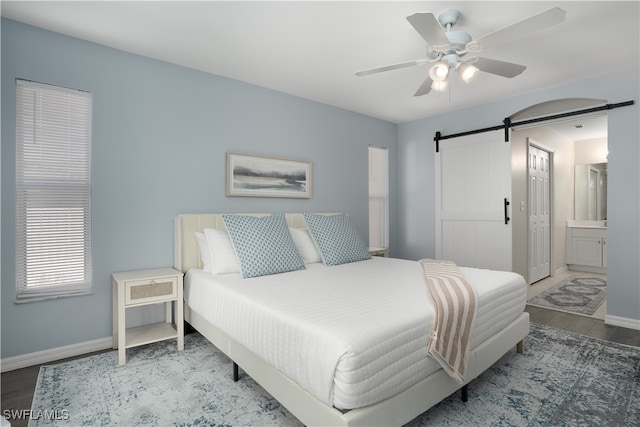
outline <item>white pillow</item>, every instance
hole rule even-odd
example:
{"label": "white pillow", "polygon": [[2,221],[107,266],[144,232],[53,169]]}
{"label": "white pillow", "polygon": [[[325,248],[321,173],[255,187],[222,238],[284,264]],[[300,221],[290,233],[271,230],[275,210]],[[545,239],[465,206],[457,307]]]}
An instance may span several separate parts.
{"label": "white pillow", "polygon": [[304,228],[299,228],[289,227],[289,230],[297,250],[305,264],[319,263],[322,262],[321,257],[311,236],[308,229]]}
{"label": "white pillow", "polygon": [[209,246],[211,261],[211,273],[216,274],[236,273],[240,272],[240,266],[235,252],[228,234],[226,230],[221,230],[209,228],[205,228],[204,233]]}
{"label": "white pillow", "polygon": [[195,232],[195,234],[199,248],[202,266],[203,270],[211,272],[211,255],[208,243],[205,234],[202,232]]}

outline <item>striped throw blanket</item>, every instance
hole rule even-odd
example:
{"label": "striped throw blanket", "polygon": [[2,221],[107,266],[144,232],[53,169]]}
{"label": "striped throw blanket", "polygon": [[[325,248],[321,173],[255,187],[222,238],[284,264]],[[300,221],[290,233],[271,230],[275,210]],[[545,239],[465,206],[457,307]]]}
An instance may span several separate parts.
{"label": "striped throw blanket", "polygon": [[450,376],[460,383],[464,384],[469,348],[470,336],[475,316],[477,306],[476,295],[474,290],[467,281],[454,262],[424,258],[419,261],[422,265],[425,273],[425,280],[435,308],[435,316],[434,325],[428,345],[428,355],[434,358]]}

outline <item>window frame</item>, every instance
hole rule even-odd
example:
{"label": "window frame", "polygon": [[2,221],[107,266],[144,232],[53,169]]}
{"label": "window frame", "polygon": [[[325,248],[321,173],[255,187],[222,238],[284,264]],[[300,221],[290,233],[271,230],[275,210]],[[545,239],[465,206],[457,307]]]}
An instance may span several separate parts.
{"label": "window frame", "polygon": [[369,206],[368,210],[369,214],[369,246],[373,248],[389,249],[389,157],[387,148],[370,145],[368,149],[368,196]]}
{"label": "window frame", "polygon": [[90,92],[16,78],[16,168],[15,173],[16,207],[15,239],[16,257],[16,304],[55,298],[92,294],[91,197],[92,96]]}

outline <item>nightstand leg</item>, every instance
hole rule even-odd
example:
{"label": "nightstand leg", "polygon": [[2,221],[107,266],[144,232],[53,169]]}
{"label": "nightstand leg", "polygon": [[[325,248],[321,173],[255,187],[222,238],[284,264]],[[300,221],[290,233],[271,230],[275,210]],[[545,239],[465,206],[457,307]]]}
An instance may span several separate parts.
{"label": "nightstand leg", "polygon": [[182,351],[184,348],[184,311],[183,288],[183,278],[181,275],[178,280],[179,280],[179,284],[178,288],[175,313],[176,313],[175,319],[176,327],[178,335],[177,342],[177,347],[178,351]]}
{"label": "nightstand leg", "polygon": [[172,303],[171,301],[164,303],[165,307],[165,319],[166,323],[172,323],[172,318],[173,320],[172,313]]}
{"label": "nightstand leg", "polygon": [[[178,351],[180,351],[184,350],[184,321],[179,321],[176,326],[178,335],[177,342],[177,347]],[[183,304],[177,303],[177,305],[181,306]]]}
{"label": "nightstand leg", "polygon": [[118,359],[120,367],[126,363],[126,333],[125,304],[124,290],[122,288],[121,292],[117,292],[118,304],[117,312],[118,326],[117,338],[118,340]]}
{"label": "nightstand leg", "polygon": [[117,305],[118,301],[117,294],[117,283],[114,281],[112,281],[112,336],[113,334],[112,341],[112,348],[117,350],[118,346],[118,314]]}

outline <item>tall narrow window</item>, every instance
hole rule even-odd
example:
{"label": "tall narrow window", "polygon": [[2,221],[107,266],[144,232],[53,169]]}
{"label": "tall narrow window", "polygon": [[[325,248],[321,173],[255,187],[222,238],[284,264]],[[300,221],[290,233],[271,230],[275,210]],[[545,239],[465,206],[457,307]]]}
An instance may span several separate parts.
{"label": "tall narrow window", "polygon": [[388,150],[384,148],[369,146],[369,246],[373,248],[382,248],[387,249],[389,246],[389,201],[388,177],[389,173],[388,160]]}
{"label": "tall narrow window", "polygon": [[90,165],[92,96],[86,92],[22,80],[16,80],[16,256],[17,302],[24,302],[47,298],[91,293],[91,169]]}

